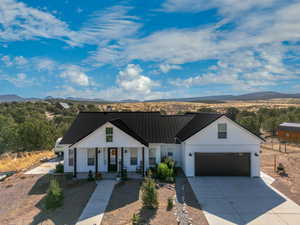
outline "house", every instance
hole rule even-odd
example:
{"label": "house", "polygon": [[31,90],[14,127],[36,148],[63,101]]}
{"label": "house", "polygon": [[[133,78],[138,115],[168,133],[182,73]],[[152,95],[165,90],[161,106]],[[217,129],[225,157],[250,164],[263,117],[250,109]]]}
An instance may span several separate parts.
{"label": "house", "polygon": [[68,103],[62,102],[58,102],[57,106],[61,109],[69,109],[70,107]]}
{"label": "house", "polygon": [[278,127],[277,134],[280,140],[280,141],[285,142],[300,142],[300,123],[281,123]]}
{"label": "house", "polygon": [[263,140],[223,114],[211,113],[187,113],[183,115],[162,115],[158,112],[81,112],[62,139],[61,144],[67,144],[64,155],[64,164],[65,172],[72,172],[76,177],[78,173],[85,173],[91,170],[95,172],[116,172],[123,168],[130,172],[134,172],[140,169],[145,172],[147,168],[157,165],[166,156],[173,158],[177,166],[182,168],[186,176],[247,176],[256,177],[260,176],[260,145]]}

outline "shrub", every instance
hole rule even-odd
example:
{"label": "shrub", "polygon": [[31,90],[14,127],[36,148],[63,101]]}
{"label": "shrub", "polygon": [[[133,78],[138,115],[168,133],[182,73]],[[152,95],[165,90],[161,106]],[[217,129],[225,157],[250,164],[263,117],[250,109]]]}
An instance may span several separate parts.
{"label": "shrub", "polygon": [[152,178],[148,177],[146,177],[145,180],[142,185],[142,194],[143,206],[149,208],[157,208],[158,204],[157,195],[157,191],[155,186],[155,182]]}
{"label": "shrub", "polygon": [[56,167],[55,172],[58,173],[63,173],[64,171],[64,165],[60,163],[56,165]]}
{"label": "shrub", "polygon": [[53,209],[59,207],[63,204],[63,198],[64,198],[62,189],[61,188],[58,181],[56,179],[52,179],[51,181],[50,179],[50,185],[45,199],[45,203],[46,209]]}
{"label": "shrub", "polygon": [[174,198],[170,197],[168,199],[167,209],[170,210],[173,208],[173,203],[174,205],[173,200],[173,199]]}
{"label": "shrub", "polygon": [[167,164],[165,163],[160,163],[158,166],[157,170],[158,178],[168,182],[174,182],[174,168],[169,168]]}
{"label": "shrub", "polygon": [[169,169],[166,163],[160,163],[158,166],[157,170],[158,178],[165,180],[168,176],[170,172],[169,173]]}
{"label": "shrub", "polygon": [[166,163],[169,169],[174,169],[175,167],[175,162],[172,158],[168,157],[166,157],[163,162]]}
{"label": "shrub", "polygon": [[94,181],[95,179],[91,170],[89,170],[88,177],[88,181]]}
{"label": "shrub", "polygon": [[140,223],[140,219],[141,219],[139,215],[135,213],[134,212],[132,219],[132,224],[134,225],[138,225]]}

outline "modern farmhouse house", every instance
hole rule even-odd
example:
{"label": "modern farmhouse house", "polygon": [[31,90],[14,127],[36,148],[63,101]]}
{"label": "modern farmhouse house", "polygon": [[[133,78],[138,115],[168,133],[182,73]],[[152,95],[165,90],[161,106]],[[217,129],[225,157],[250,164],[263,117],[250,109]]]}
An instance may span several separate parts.
{"label": "modern farmhouse house", "polygon": [[166,156],[171,157],[176,161],[176,165],[182,168],[186,176],[247,176],[256,177],[260,176],[260,144],[264,141],[223,114],[209,113],[187,113],[183,115],[162,115],[158,112],[81,112],[62,139],[61,144],[69,145],[64,154],[64,164],[65,172],[71,172],[76,176],[80,173],[86,173],[90,170],[94,172],[116,172],[125,167],[129,172],[144,171],[148,168],[156,165]]}

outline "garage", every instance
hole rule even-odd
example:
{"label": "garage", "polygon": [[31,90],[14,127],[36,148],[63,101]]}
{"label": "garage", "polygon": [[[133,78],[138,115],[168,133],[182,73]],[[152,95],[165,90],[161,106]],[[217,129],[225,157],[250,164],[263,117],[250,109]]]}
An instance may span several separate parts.
{"label": "garage", "polygon": [[251,166],[250,159],[250,153],[203,153],[195,152],[195,175],[198,176],[250,176],[250,164]]}

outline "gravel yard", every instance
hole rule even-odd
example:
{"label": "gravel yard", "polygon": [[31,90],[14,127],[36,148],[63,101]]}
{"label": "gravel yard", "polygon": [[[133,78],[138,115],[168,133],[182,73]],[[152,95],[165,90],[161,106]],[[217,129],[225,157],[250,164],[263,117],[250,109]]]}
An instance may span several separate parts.
{"label": "gravel yard", "polygon": [[[281,152],[278,151],[278,146],[274,146],[274,151],[271,147],[271,144],[267,144],[262,148],[261,163],[261,170],[266,173],[275,178],[275,182],[271,185],[273,186],[295,202],[300,206],[300,148],[295,146],[287,146],[287,153]],[[274,170],[274,166],[275,160],[277,165],[281,162],[284,166],[286,171],[286,176],[281,176],[277,174]],[[284,151],[284,146],[281,150]]]}
{"label": "gravel yard", "polygon": [[86,204],[96,185],[92,182],[82,181],[76,181],[60,179],[64,192],[64,205],[61,207],[53,211],[45,211],[43,204],[43,198],[45,197],[48,187],[49,179],[49,175],[26,175],[19,173],[8,178],[4,181],[0,183],[0,225],[32,225],[41,224],[45,225],[64,224],[75,224],[82,211]]}

